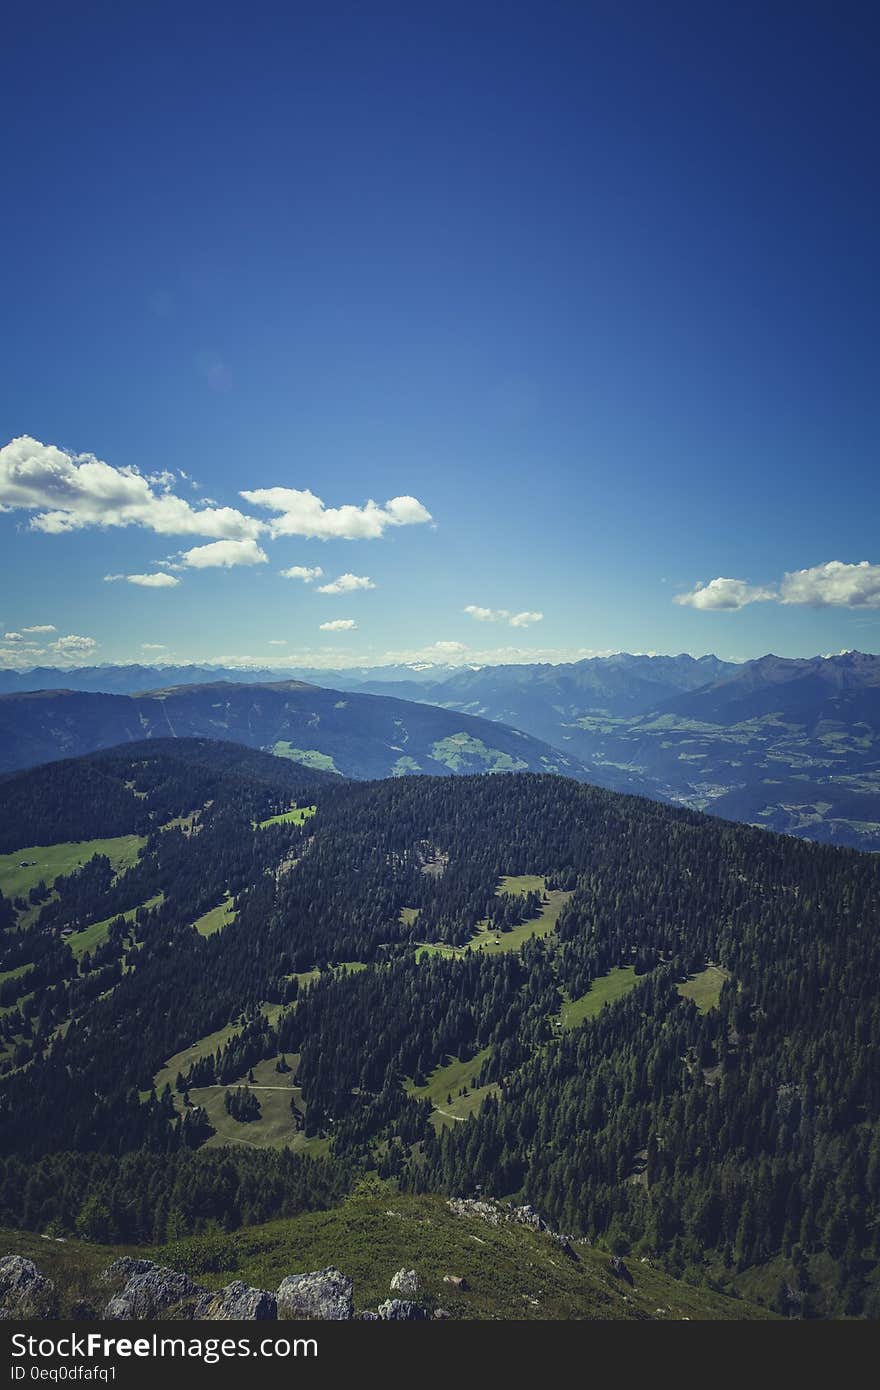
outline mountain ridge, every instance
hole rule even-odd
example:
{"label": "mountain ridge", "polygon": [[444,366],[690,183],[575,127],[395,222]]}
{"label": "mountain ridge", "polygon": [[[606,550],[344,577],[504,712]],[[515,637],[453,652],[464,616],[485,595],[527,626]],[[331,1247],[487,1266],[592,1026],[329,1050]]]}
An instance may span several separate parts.
{"label": "mountain ridge", "polygon": [[164,688],[132,696],[75,691],[22,692],[0,696],[0,770],[8,771],[155,736],[219,738],[258,748],[342,775],[366,778],[421,772],[444,774],[467,771],[558,771],[585,780],[588,770],[575,758],[500,723],[370,693],[342,692],[288,680],[263,685],[219,682]]}

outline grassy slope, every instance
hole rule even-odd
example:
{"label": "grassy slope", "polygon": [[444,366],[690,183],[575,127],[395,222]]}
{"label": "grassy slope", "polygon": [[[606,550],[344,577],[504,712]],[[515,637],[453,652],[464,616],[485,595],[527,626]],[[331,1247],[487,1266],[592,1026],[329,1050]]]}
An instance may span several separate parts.
{"label": "grassy slope", "polygon": [[339,773],[332,756],[315,749],[307,750],[296,748],[288,741],[282,740],[275,743],[271,750],[273,755],[295,761],[306,767],[335,773]]}
{"label": "grassy slope", "polygon": [[[561,911],[572,895],[568,891],[554,890],[547,894],[549,901],[541,907],[538,916],[505,932],[489,930],[485,922],[478,923],[474,935],[464,948],[432,943],[419,947],[419,954],[432,953],[449,957],[463,955],[466,950],[478,950],[493,954],[518,951],[525,942],[533,937],[547,937],[554,931]],[[496,893],[523,894],[531,891],[544,892],[545,879],[537,874],[503,877]],[[402,909],[408,913],[412,909]]]}
{"label": "grassy slope", "polygon": [[[355,1195],[334,1210],[311,1213],[234,1233],[179,1241],[154,1256],[209,1285],[218,1287],[236,1277],[273,1290],[285,1275],[336,1265],[353,1278],[356,1309],[373,1308],[389,1295],[390,1276],[401,1267],[417,1269],[427,1301],[446,1308],[454,1317],[469,1319],[738,1319],[768,1316],[762,1309],[677,1282],[634,1258],[627,1261],[634,1280],[632,1288],[611,1273],[607,1253],[578,1246],[579,1262],[568,1259],[548,1236],[508,1223],[495,1227],[476,1217],[456,1217],[442,1198],[405,1196],[386,1189],[379,1195]],[[63,1294],[74,1288],[100,1306],[106,1298],[95,1277],[120,1251],[73,1241],[60,1244],[24,1232],[0,1232],[0,1253],[19,1253],[33,1259],[41,1270],[57,1280]],[[443,1281],[444,1275],[465,1276],[471,1289],[458,1292]],[[222,1272],[216,1272],[218,1248],[222,1254]]]}
{"label": "grassy slope", "polygon": [[[276,1072],[277,1057],[261,1061],[253,1067],[254,1082],[250,1083],[245,1075],[226,1085],[191,1089],[190,1094],[191,1101],[206,1110],[216,1133],[206,1142],[205,1147],[222,1147],[229,1144],[243,1144],[254,1148],[289,1147],[294,1151],[319,1156],[327,1153],[330,1141],[318,1138],[306,1139],[302,1132],[296,1130],[291,1111],[291,1101],[297,1099],[297,1109],[304,1115],[305,1108],[299,1098],[300,1089],[295,1083],[299,1057],[294,1055],[286,1057],[292,1071],[285,1073]],[[259,1100],[261,1111],[259,1120],[242,1123],[228,1114],[225,1108],[225,1093],[241,1085],[249,1085]]]}
{"label": "grassy slope", "polygon": [[[133,834],[114,838],[75,842],[66,842],[49,846],[33,846],[0,856],[0,888],[6,897],[25,895],[42,880],[50,887],[57,876],[70,874],[97,854],[107,855],[117,873],[122,873],[137,862],[138,851],[147,841]],[[18,866],[24,861],[29,861],[26,869]]]}
{"label": "grassy slope", "polygon": [[[452,1056],[448,1063],[435,1068],[423,1087],[415,1087],[410,1079],[404,1083],[405,1092],[419,1099],[428,1100],[435,1108],[431,1121],[437,1129],[459,1122],[476,1113],[488,1095],[499,1093],[500,1088],[495,1084],[477,1088],[471,1085],[492,1052],[491,1047],[487,1047],[465,1062]],[[467,1088],[467,1095],[462,1096],[457,1093],[463,1088]]]}
{"label": "grassy slope", "polygon": [[258,823],[255,828],[264,828],[277,824],[294,824],[301,825],[307,819],[315,814],[316,806],[312,805],[308,807],[296,807],[290,810],[268,818]]}
{"label": "grassy slope", "polygon": [[185,1072],[189,1066],[205,1057],[213,1055],[218,1049],[223,1047],[240,1029],[240,1023],[232,1023],[200,1039],[171,1057],[162,1069],[155,1076],[154,1085],[158,1095],[168,1083],[173,1089],[178,1072]]}
{"label": "grassy slope", "polygon": [[612,969],[608,974],[594,980],[589,991],[574,1001],[567,1000],[563,1003],[559,1020],[563,1028],[573,1028],[598,1015],[606,1004],[610,1004],[625,995],[640,982],[632,966]]}
{"label": "grassy slope", "polygon": [[[111,917],[92,925],[79,932],[74,933],[68,939],[68,943],[74,955],[78,960],[84,955],[86,951],[91,952],[106,938],[111,924],[117,918]],[[151,908],[157,906],[162,902],[164,894],[161,892],[140,905],[146,908]],[[133,921],[139,908],[132,908],[121,914],[128,923]]]}
{"label": "grassy slope", "polygon": [[195,929],[200,935],[208,937],[235,920],[236,912],[233,906],[233,899],[227,895],[223,902],[200,917],[193,923]]}
{"label": "grassy slope", "polygon": [[678,992],[685,998],[693,1000],[702,1014],[718,1005],[722,986],[729,977],[729,972],[715,965],[709,965],[705,970],[693,976],[687,981],[678,985]]}

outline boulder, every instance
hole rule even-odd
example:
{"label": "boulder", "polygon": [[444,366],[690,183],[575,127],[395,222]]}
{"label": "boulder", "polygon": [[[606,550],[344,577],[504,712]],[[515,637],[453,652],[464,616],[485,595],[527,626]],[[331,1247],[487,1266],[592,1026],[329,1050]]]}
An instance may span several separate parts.
{"label": "boulder", "polygon": [[459,1291],[467,1291],[470,1286],[465,1276],[445,1275],[443,1281]]}
{"label": "boulder", "polygon": [[618,1256],[612,1256],[609,1262],[609,1266],[613,1274],[617,1277],[621,1279],[629,1285],[633,1285],[633,1277],[622,1258]]}
{"label": "boulder", "polygon": [[186,1275],[165,1267],[154,1266],[133,1274],[126,1282],[120,1293],[111,1298],[104,1311],[104,1318],[111,1320],[140,1320],[160,1318],[174,1312],[181,1317],[192,1317],[195,1304],[207,1292]]}
{"label": "boulder", "polygon": [[427,1320],[428,1314],[423,1307],[409,1300],[388,1299],[378,1307],[378,1315],[383,1320]]}
{"label": "boulder", "polygon": [[353,1281],[334,1267],[328,1267],[323,1270],[288,1276],[283,1280],[277,1291],[277,1312],[280,1319],[302,1319],[345,1320],[353,1318]]}
{"label": "boulder", "polygon": [[193,1319],[218,1320],[274,1320],[277,1316],[277,1304],[275,1295],[267,1291],[250,1287],[242,1281],[234,1281],[222,1289],[204,1294],[196,1304],[193,1313]]}
{"label": "boulder", "polygon": [[400,1294],[409,1299],[415,1298],[421,1290],[421,1283],[416,1270],[399,1269],[392,1277],[390,1284],[390,1291]]}
{"label": "boulder", "polygon": [[32,1261],[17,1255],[8,1255],[0,1258],[0,1320],[44,1319],[55,1316],[57,1312],[57,1297],[55,1287],[51,1280],[42,1275]]}

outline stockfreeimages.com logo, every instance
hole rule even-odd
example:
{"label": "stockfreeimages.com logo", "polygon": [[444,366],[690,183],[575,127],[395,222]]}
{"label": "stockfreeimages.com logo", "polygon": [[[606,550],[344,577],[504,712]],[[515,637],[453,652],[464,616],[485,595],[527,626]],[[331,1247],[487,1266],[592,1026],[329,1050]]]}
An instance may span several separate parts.
{"label": "stockfreeimages.com logo", "polygon": [[119,1337],[94,1332],[66,1335],[56,1338],[17,1333],[12,1335],[12,1379],[106,1379],[115,1368],[104,1366],[62,1366],[49,1369],[20,1363],[23,1358],[67,1361],[170,1358],[199,1360],[208,1365],[227,1359],[257,1357],[281,1359],[292,1357],[318,1357],[318,1346],[315,1338],[236,1338],[166,1337],[156,1333],[142,1337]]}

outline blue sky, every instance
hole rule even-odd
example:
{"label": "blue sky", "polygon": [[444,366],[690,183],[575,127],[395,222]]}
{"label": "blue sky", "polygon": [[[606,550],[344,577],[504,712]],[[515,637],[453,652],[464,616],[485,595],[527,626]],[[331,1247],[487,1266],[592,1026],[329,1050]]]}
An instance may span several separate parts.
{"label": "blue sky", "polygon": [[170,659],[337,665],[406,658],[559,660],[606,649],[804,655],[852,647],[880,651],[880,544],[877,525],[878,361],[878,9],[857,4],[328,4],[20,7],[7,19],[3,58],[3,361],[0,376],[0,662],[15,665]]}

